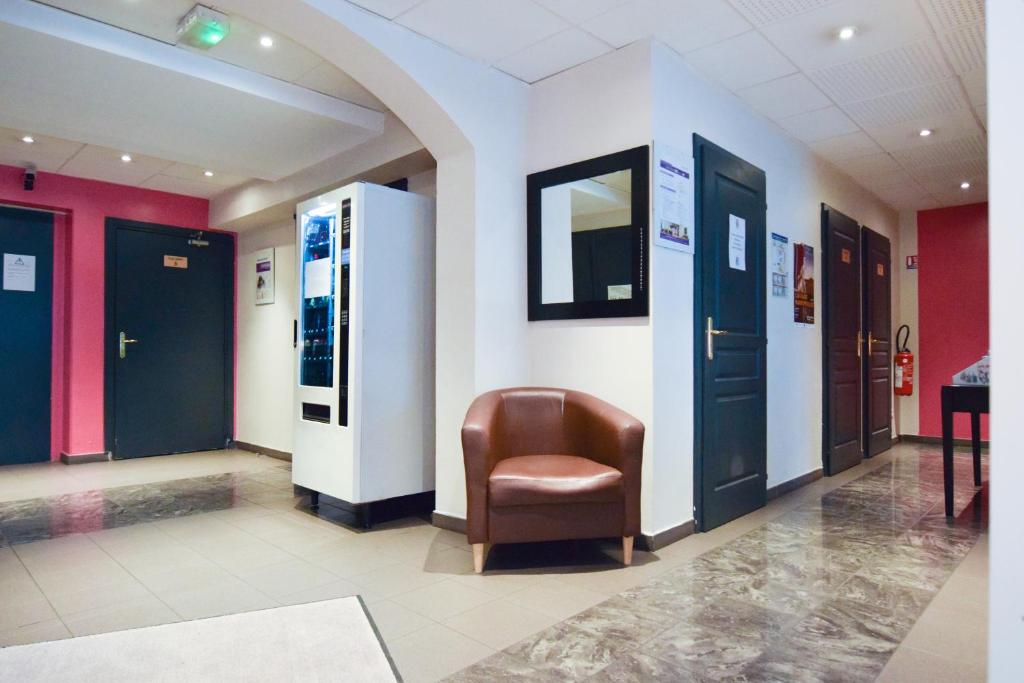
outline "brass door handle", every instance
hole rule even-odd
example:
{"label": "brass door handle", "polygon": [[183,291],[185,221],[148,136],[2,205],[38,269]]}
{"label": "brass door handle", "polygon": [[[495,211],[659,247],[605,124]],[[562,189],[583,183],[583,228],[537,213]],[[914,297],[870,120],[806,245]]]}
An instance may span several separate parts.
{"label": "brass door handle", "polygon": [[869,359],[871,356],[873,351],[873,347],[874,339],[872,334],[869,330],[867,342],[868,349],[867,347],[867,352]]}
{"label": "brass door handle", "polygon": [[138,343],[139,340],[126,338],[125,332],[121,331],[119,334],[119,357],[122,359],[126,358],[126,345]]}
{"label": "brass door handle", "polygon": [[856,349],[856,353],[858,358],[862,358],[862,346],[864,341],[862,331],[858,330],[857,336]]}
{"label": "brass door handle", "polygon": [[720,336],[727,335],[728,331],[715,329],[713,325],[713,318],[709,316],[707,319],[706,328],[706,351],[708,360],[714,360],[714,336]]}

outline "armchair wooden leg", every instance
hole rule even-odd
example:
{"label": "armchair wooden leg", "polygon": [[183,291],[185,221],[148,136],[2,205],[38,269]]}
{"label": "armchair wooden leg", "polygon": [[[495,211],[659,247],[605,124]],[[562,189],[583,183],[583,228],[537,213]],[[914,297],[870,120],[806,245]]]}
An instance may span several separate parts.
{"label": "armchair wooden leg", "polygon": [[634,537],[630,536],[624,536],[622,540],[623,554],[623,564],[627,566],[631,565],[632,561],[633,547]]}
{"label": "armchair wooden leg", "polygon": [[476,543],[472,545],[474,572],[479,574],[483,572],[487,552],[486,544],[482,543]]}

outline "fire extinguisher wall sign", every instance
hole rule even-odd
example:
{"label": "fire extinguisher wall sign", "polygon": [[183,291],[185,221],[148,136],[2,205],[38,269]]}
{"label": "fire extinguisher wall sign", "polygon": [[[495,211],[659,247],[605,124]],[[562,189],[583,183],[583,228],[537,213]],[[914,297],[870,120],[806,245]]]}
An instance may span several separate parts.
{"label": "fire extinguisher wall sign", "polygon": [[914,357],[907,345],[909,339],[910,329],[908,325],[902,325],[897,331],[897,352],[894,357],[894,377],[893,386],[895,396],[909,396],[913,394]]}

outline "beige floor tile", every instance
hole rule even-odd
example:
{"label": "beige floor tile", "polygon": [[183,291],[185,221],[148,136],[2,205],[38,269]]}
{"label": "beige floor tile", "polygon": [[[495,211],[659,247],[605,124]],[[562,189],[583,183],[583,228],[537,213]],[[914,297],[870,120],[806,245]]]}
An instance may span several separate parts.
{"label": "beige floor tile", "polygon": [[0,605],[0,632],[17,629],[48,620],[57,618],[57,614],[47,599],[38,591],[33,596],[27,597],[14,594],[4,594],[4,598]]}
{"label": "beige floor tile", "polygon": [[436,623],[430,619],[390,600],[381,600],[366,606],[382,638],[389,644],[395,640],[427,626]]}
{"label": "beige floor tile", "polygon": [[512,572],[504,573],[486,572],[481,574],[471,573],[458,575],[450,577],[452,580],[489,593],[497,597],[504,596],[543,581],[546,577],[540,574],[521,572]]}
{"label": "beige floor tile", "polygon": [[942,657],[901,645],[893,655],[877,680],[881,683],[911,683],[924,680],[928,683],[983,683],[986,679],[986,669],[984,664],[975,664]]}
{"label": "beige floor tile", "polygon": [[401,564],[390,556],[376,552],[372,549],[354,545],[346,541],[338,541],[308,554],[299,554],[314,565],[327,570],[340,577],[347,578],[365,574],[380,569]]}
{"label": "beige floor tile", "polygon": [[454,673],[494,653],[493,649],[454,630],[439,624],[432,624],[396,640],[388,646],[393,659],[405,683],[424,683],[438,680]]}
{"label": "beige floor tile", "polygon": [[514,603],[559,619],[566,619],[606,599],[606,595],[591,590],[570,585],[554,579],[545,579],[507,595],[506,599]]}
{"label": "beige floor tile", "polygon": [[987,638],[988,626],[986,617],[958,609],[949,609],[933,603],[925,611],[907,635],[902,644],[918,650],[968,663],[983,664],[987,655]]}
{"label": "beige floor tile", "polygon": [[335,579],[330,582],[301,590],[281,596],[275,596],[277,600],[283,604],[301,604],[328,600],[361,594],[359,587],[349,581],[342,579]]}
{"label": "beige floor tile", "polygon": [[553,617],[499,598],[499,599],[469,610],[445,620],[445,625],[467,636],[479,641],[497,650],[503,649],[556,623],[558,619]]}
{"label": "beige floor tile", "polygon": [[321,568],[302,560],[293,558],[284,562],[237,572],[236,576],[265,594],[276,598],[325,585],[337,581],[337,576]]}
{"label": "beige floor tile", "polygon": [[80,613],[63,616],[63,621],[74,636],[78,636],[150,626],[180,621],[180,617],[164,603],[154,596],[145,596],[122,603],[95,608]]}
{"label": "beige floor tile", "polygon": [[126,573],[119,574],[115,572],[103,577],[104,582],[91,583],[84,587],[79,585],[73,588],[58,587],[44,588],[44,593],[56,612],[61,616],[73,614],[109,606],[119,605],[135,599],[150,595],[150,591],[140,582]]}
{"label": "beige floor tile", "polygon": [[228,578],[232,576],[228,571],[208,559],[199,556],[187,564],[169,567],[162,564],[150,564],[132,568],[132,574],[152,592],[157,593],[186,589]]}
{"label": "beige floor tile", "polygon": [[441,621],[489,602],[495,599],[493,595],[450,580],[446,579],[439,582],[418,588],[408,592],[393,596],[391,600],[436,621]]}
{"label": "beige floor tile", "polygon": [[158,597],[184,619],[196,619],[250,611],[278,606],[278,602],[237,578],[228,578],[206,583],[189,588],[156,593]]}
{"label": "beige floor tile", "polygon": [[347,578],[361,588],[360,593],[368,603],[381,599],[386,599],[434,583],[442,581],[445,577],[441,575],[424,573],[418,568],[403,564],[396,564]]}
{"label": "beige floor tile", "polygon": [[71,634],[61,620],[57,618],[53,618],[38,622],[9,630],[0,630],[0,647],[27,644],[37,642],[57,640],[70,637]]}
{"label": "beige floor tile", "polygon": [[469,548],[458,548],[441,544],[437,544],[431,548],[425,557],[421,566],[424,572],[441,574],[451,576],[468,574],[474,572],[472,553]]}

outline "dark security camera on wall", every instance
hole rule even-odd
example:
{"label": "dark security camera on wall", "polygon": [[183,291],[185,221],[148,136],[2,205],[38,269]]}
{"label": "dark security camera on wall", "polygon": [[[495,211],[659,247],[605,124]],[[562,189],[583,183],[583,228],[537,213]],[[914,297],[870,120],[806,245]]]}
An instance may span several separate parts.
{"label": "dark security camera on wall", "polygon": [[32,191],[34,188],[36,176],[36,168],[33,164],[26,167],[23,178],[23,187],[25,191]]}

